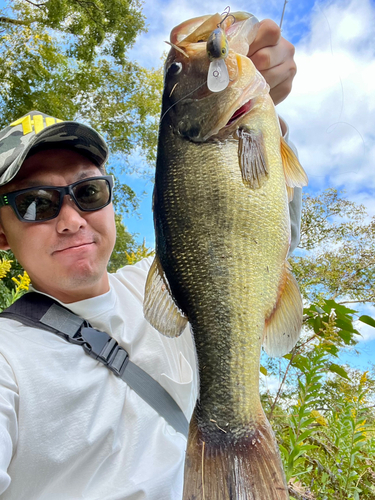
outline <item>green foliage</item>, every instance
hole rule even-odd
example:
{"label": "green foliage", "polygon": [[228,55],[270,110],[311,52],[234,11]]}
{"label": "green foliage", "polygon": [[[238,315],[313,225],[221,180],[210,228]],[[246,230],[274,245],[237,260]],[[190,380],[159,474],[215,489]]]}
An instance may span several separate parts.
{"label": "green foliage", "polygon": [[316,196],[304,194],[301,233],[301,241],[299,247],[305,251],[303,256],[295,255],[290,259],[294,274],[300,286],[301,291],[306,301],[319,303],[320,299],[325,298],[339,299],[347,301],[375,303],[375,218],[368,219],[365,208],[341,197],[339,192],[334,189],[329,189]]}
{"label": "green foliage", "polygon": [[[361,319],[365,324],[374,323],[372,318],[358,316],[357,312],[330,299],[317,305],[312,304],[304,310],[304,334],[292,352],[284,357],[287,362],[282,383],[274,400],[265,399],[265,406],[269,411],[269,416],[278,438],[291,493],[297,498],[307,498],[323,500],[375,499],[375,401],[374,396],[375,380],[366,372],[357,371],[338,363],[341,350],[356,344],[356,329],[352,323]],[[274,366],[268,364],[268,374],[274,373]],[[295,490],[298,483],[300,494]]]}
{"label": "green foliage", "polygon": [[86,1],[78,0],[59,0],[35,1],[13,0],[11,7],[11,14],[1,20],[4,25],[9,24],[15,26],[37,26],[57,31],[64,36],[66,53],[79,59],[90,62],[95,59],[97,49],[104,55],[111,56],[118,62],[124,62],[124,55],[127,45],[132,45],[138,32],[144,29],[144,17],[139,13],[141,4],[138,0],[111,0],[110,2],[101,0]]}
{"label": "green foliage", "polygon": [[155,254],[154,250],[146,247],[145,240],[144,240],[141,246],[140,244],[137,249],[130,252],[126,252],[126,256],[127,264],[132,265],[138,262],[144,258],[150,257],[154,255]]}
{"label": "green foliage", "polygon": [[120,268],[128,264],[127,256],[127,252],[131,252],[136,245],[134,238],[131,234],[127,232],[126,227],[122,224],[120,215],[116,215],[115,218],[116,226],[116,230],[117,234],[115,246],[110,258],[107,268],[108,272],[113,273],[117,271]]}
{"label": "green foliage", "polygon": [[316,418],[313,412],[319,397],[322,385],[321,380],[327,356],[324,351],[317,351],[310,357],[304,356],[300,354],[296,356],[290,361],[291,365],[296,367],[304,376],[304,381],[300,377],[298,380],[298,401],[290,407],[289,411],[288,434],[283,441],[285,444],[289,440],[289,446],[287,447],[281,445],[280,448],[286,463],[286,476],[288,481],[292,478],[311,471],[312,467],[305,467],[305,454],[310,450],[316,448],[316,446],[305,442],[310,435],[315,431],[312,425],[315,422]]}
{"label": "green foliage", "polygon": [[[303,333],[295,348],[279,364],[274,360],[262,358],[263,374],[276,375],[281,381],[276,396],[263,393],[262,400],[278,439],[292,498],[299,500],[345,500],[350,499],[373,500],[375,496],[375,378],[368,372],[356,370],[341,362],[341,354],[355,347],[360,337],[358,328],[361,323],[375,328],[375,319],[357,312],[360,303],[374,304],[375,242],[375,218],[369,219],[363,207],[345,199],[335,190],[330,189],[317,196],[305,195],[302,223],[301,252],[290,259],[305,300]],[[358,303],[353,309],[347,306]]]}

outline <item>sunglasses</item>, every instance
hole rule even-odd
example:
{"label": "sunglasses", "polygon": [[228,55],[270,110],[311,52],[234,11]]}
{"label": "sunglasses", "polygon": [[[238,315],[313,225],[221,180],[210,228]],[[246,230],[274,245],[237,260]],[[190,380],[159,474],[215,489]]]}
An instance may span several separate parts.
{"label": "sunglasses", "polygon": [[33,187],[0,195],[0,207],[5,206],[11,206],[20,221],[25,222],[43,222],[55,218],[59,215],[63,202],[64,196],[69,195],[76,205],[81,211],[88,212],[100,210],[106,206],[111,202],[113,183],[113,176],[100,176],[88,178],[81,180],[66,186],[47,186]]}

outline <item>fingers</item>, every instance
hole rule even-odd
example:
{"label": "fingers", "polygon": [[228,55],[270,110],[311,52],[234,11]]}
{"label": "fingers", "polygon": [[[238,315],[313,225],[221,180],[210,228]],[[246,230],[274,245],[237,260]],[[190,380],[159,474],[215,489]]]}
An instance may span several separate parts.
{"label": "fingers", "polygon": [[[297,72],[297,68],[293,58],[294,52],[294,46],[285,40],[288,45],[286,52],[281,51],[281,54],[276,55],[273,60],[271,54],[267,60],[267,54],[261,56],[259,62],[253,61],[255,65],[270,86],[270,94],[275,104],[278,104],[288,96],[291,91],[293,80]],[[257,53],[260,54],[261,50]]]}
{"label": "fingers", "polygon": [[295,65],[291,68],[284,67],[280,69],[276,68],[277,71],[269,70],[266,72],[261,72],[268,83],[268,81],[274,82],[270,86],[270,93],[271,97],[276,105],[283,101],[288,96],[292,89],[292,85],[294,77],[296,73],[296,67]]}
{"label": "fingers", "polygon": [[290,65],[295,64],[293,60],[295,49],[293,45],[289,42],[281,37],[277,45],[271,47],[267,47],[259,49],[251,58],[254,64],[259,71],[265,71],[276,67],[286,63],[290,62]]}
{"label": "fingers", "polygon": [[249,48],[248,55],[256,67],[264,77],[270,87],[270,94],[276,105],[286,98],[291,91],[293,79],[297,69],[294,60],[294,56],[295,50],[293,45],[282,37],[280,30],[276,23],[270,20],[265,20],[261,22],[256,38]]}
{"label": "fingers", "polygon": [[277,45],[281,37],[281,32],[279,26],[273,21],[269,19],[265,19],[260,22],[259,28],[255,39],[249,48],[248,57],[252,58],[253,55],[259,50],[265,47],[271,47]]}

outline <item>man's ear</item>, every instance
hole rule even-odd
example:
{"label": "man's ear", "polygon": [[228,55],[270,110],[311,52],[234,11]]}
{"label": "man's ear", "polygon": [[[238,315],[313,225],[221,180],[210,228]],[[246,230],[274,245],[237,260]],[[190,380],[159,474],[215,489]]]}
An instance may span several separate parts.
{"label": "man's ear", "polygon": [[10,248],[7,238],[5,234],[1,222],[0,224],[0,249],[3,250],[9,250]]}

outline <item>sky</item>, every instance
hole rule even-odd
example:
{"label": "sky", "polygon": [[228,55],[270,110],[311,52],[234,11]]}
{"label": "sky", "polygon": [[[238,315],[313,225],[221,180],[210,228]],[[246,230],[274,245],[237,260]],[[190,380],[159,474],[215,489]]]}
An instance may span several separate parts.
{"label": "sky", "polygon": [[[289,123],[290,137],[297,147],[300,160],[309,178],[308,193],[315,193],[330,187],[345,190],[347,198],[365,206],[370,216],[375,215],[375,41],[373,30],[375,23],[375,0],[290,0],[287,4],[281,34],[295,45],[297,70],[292,92],[284,102],[277,106],[277,111]],[[189,18],[223,11],[228,4],[213,0],[144,0],[143,10],[148,26],[148,33],[140,35],[129,56],[147,68],[159,67],[171,29]],[[132,175],[123,179],[138,193],[146,192],[140,207],[140,218],[132,217],[124,221],[130,232],[137,233],[139,242],[146,238],[146,246],[153,247],[154,238],[151,208],[152,182]],[[271,18],[279,24],[285,0],[237,0],[229,4],[232,11],[244,10],[256,15],[258,19]],[[363,336],[357,347],[360,353],[353,362],[363,366],[370,362],[375,351],[375,329],[366,326],[360,330]],[[375,316],[374,308],[367,307],[363,313]]]}

